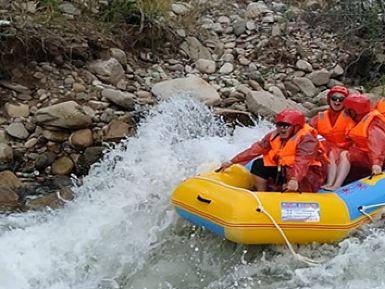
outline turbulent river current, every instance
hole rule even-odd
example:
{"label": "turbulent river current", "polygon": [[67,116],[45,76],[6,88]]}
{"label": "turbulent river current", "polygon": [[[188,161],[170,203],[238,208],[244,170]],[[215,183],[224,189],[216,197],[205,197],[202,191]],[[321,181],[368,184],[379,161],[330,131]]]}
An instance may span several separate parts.
{"label": "turbulent river current", "polygon": [[0,289],[169,289],[306,288],[385,288],[385,236],[383,219],[364,227],[345,240],[334,244],[313,244],[294,248],[301,254],[323,262],[317,266],[310,266],[296,260],[286,246],[250,246],[238,245],[219,238],[204,230],[197,228],[178,217],[170,203],[171,192],[179,182],[202,171],[214,168],[261,137],[271,129],[271,124],[261,121],[251,128],[239,126],[231,130],[206,107],[190,98],[181,96],[158,104],[139,125],[136,137],[131,138],[110,149],[101,162],[93,167],[81,186],[75,187],[76,199],[64,208],[50,212],[1,215],[0,220]]}

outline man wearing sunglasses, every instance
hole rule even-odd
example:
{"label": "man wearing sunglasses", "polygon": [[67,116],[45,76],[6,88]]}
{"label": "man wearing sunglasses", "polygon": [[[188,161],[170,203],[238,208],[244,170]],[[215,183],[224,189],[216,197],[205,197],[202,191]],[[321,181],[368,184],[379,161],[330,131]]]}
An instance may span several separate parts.
{"label": "man wearing sunglasses", "polygon": [[305,124],[305,115],[300,111],[292,109],[286,109],[277,115],[275,119],[276,129],[268,134],[261,140],[255,143],[249,148],[234,157],[231,161],[225,162],[221,165],[220,170],[224,170],[233,164],[242,164],[246,166],[254,176],[256,189],[259,191],[267,191],[268,183],[274,185],[276,190],[298,191],[305,192],[314,192],[318,190],[324,182],[325,176],[322,166],[326,159],[327,159],[316,136],[316,130]]}
{"label": "man wearing sunglasses", "polygon": [[349,165],[346,155],[350,142],[346,139],[346,134],[355,124],[353,120],[348,115],[344,110],[343,100],[350,94],[347,88],[343,86],[334,86],[327,92],[327,101],[329,108],[325,111],[320,112],[310,120],[310,125],[315,128],[324,139],[323,144],[329,159],[329,164],[327,170],[327,179],[326,183],[322,188],[329,190],[334,188],[336,173],[339,166],[346,167]]}
{"label": "man wearing sunglasses", "polygon": [[376,175],[381,174],[385,156],[385,117],[375,109],[372,109],[370,101],[365,95],[359,94],[354,94],[345,98],[344,103],[345,109],[347,113],[355,122],[355,126],[347,132],[347,137],[352,140],[352,145],[349,147],[347,155],[348,167],[338,167],[336,174],[336,181],[333,189],[340,187],[349,173],[349,181],[366,176],[370,174]]}

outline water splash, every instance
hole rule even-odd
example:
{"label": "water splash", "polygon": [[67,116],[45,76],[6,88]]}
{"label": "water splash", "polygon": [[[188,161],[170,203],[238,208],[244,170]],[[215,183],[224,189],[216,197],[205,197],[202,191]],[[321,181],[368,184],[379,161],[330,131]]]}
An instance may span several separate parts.
{"label": "water splash", "polygon": [[64,209],[43,213],[14,214],[0,217],[0,289],[11,289],[79,289],[146,288],[150,289],[171,288],[205,288],[209,289],[232,288],[337,288],[348,284],[349,288],[368,287],[381,287],[385,279],[383,259],[375,256],[382,256],[385,250],[385,240],[382,228],[362,230],[359,234],[336,245],[310,245],[297,248],[300,253],[314,258],[325,257],[330,260],[320,267],[309,268],[295,261],[284,246],[241,246],[220,239],[201,229],[197,228],[177,217],[169,201],[172,190],[182,180],[204,170],[214,168],[267,133],[271,129],[271,125],[262,121],[254,128],[237,127],[233,133],[203,105],[193,99],[185,97],[176,97],[155,107],[139,126],[136,137],[128,139],[110,150],[101,163],[93,166],[83,185],[75,189],[78,198]]}

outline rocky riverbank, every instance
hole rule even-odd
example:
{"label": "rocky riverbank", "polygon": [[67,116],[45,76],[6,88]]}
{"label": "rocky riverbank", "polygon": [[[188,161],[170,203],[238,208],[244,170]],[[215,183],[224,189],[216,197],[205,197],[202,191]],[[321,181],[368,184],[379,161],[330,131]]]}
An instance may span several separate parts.
{"label": "rocky riverbank", "polygon": [[[96,52],[87,41],[76,45],[94,57],[82,62],[68,61],[59,54],[54,61],[29,61],[27,65],[16,63],[0,81],[0,206],[6,209],[17,210],[40,209],[47,206],[56,207],[73,199],[70,176],[74,174],[80,178],[87,173],[91,165],[100,160],[107,144],[135,135],[136,124],[142,113],[159,101],[171,97],[180,91],[185,91],[213,107],[214,111],[230,121],[237,119],[246,124],[250,124],[250,117],[257,116],[270,117],[285,108],[298,108],[310,116],[324,108],[327,89],[333,85],[353,83],[345,73],[345,66],[356,56],[354,46],[337,40],[334,34],[321,27],[310,28],[301,16],[304,8],[315,12],[322,7],[318,1],[307,1],[303,8],[294,7],[279,1],[226,1],[217,0],[200,17],[197,30],[204,31],[199,38],[182,29],[175,29],[179,40],[177,53],[154,54],[151,50],[125,51],[120,47],[110,46]],[[170,13],[174,17],[182,17],[190,12],[192,6],[184,1],[172,5]],[[62,2],[61,12],[71,18],[81,17],[81,12],[73,2]],[[1,27],[4,31],[13,29],[13,22],[8,22]],[[175,43],[164,43],[165,51],[172,47]]]}

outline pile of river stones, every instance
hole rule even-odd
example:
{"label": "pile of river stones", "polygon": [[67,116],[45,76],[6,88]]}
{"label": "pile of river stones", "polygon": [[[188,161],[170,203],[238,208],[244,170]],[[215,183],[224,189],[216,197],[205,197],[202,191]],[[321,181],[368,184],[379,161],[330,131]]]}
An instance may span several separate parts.
{"label": "pile of river stones", "polygon": [[[257,115],[270,118],[283,109],[290,108],[301,109],[308,117],[325,108],[327,89],[334,85],[348,84],[350,80],[344,77],[344,68],[351,54],[332,34],[319,28],[311,30],[300,16],[302,10],[279,1],[234,1],[216,0],[200,19],[198,31],[204,31],[200,37],[192,36],[182,29],[176,31],[181,40],[178,53],[164,56],[156,62],[151,51],[142,50],[133,55],[115,47],[108,48],[99,59],[92,60],[80,67],[65,61],[60,66],[54,62],[30,62],[26,67],[16,65],[7,79],[0,79],[0,206],[6,210],[26,210],[58,207],[73,199],[70,175],[74,174],[79,177],[87,173],[91,165],[101,159],[106,143],[113,143],[135,134],[136,124],[141,113],[160,101],[174,96],[180,92],[186,92],[213,107],[215,112],[230,121],[237,119],[246,124],[252,123],[251,118]],[[189,13],[193,5],[175,2],[169,14],[179,17]],[[76,5],[67,1],[65,14],[76,13],[70,17],[80,17]],[[316,1],[307,1],[305,7],[316,12],[322,5]],[[165,43],[166,48],[175,44]],[[87,42],[82,46],[90,49]]]}

